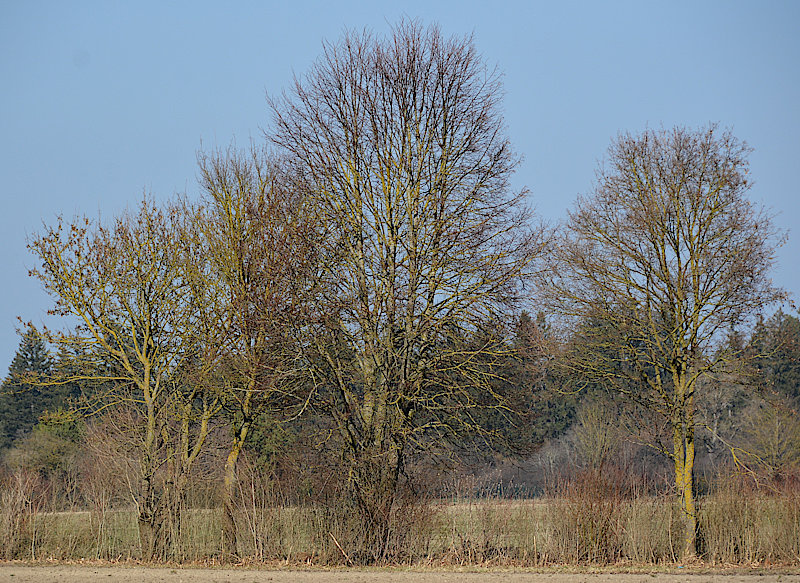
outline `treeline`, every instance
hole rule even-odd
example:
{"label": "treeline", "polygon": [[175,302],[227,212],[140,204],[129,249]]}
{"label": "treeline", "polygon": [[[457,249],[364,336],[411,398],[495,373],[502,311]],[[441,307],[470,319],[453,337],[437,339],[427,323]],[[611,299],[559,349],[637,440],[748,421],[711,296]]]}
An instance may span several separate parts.
{"label": "treeline", "polygon": [[268,101],[273,119],[264,147],[203,153],[198,158],[200,197],[157,204],[149,199],[108,223],[83,218],[60,219],[28,240],[39,267],[31,271],[54,300],[52,313],[64,317],[65,329],[28,326],[8,377],[1,406],[7,467],[43,472],[72,504],[133,504],[142,558],[159,561],[179,556],[190,508],[220,507],[220,558],[242,557],[242,468],[276,485],[286,506],[323,508],[328,532],[347,563],[384,562],[401,557],[422,501],[444,495],[458,469],[549,458],[550,468],[534,487],[581,467],[602,474],[610,467],[648,468],[651,480],[667,473],[679,501],[682,557],[698,553],[697,460],[716,468],[737,468],[771,484],[792,475],[798,460],[798,319],[780,311],[765,321],[762,314],[788,298],[768,277],[780,239],[767,214],[747,200],[747,146],[715,126],[618,136],[591,195],[580,199],[567,220],[555,229],[538,224],[526,204],[527,194],[509,186],[518,161],[506,136],[500,109],[501,77],[481,59],[470,38],[445,38],[437,28],[402,21],[388,39],[355,32],[326,47],[321,58],[289,91]]}
{"label": "treeline", "polygon": [[[562,390],[576,383],[553,376],[531,375],[531,363],[522,351],[507,364],[504,393],[514,405],[509,415],[485,415],[482,426],[498,435],[489,445],[465,441],[452,442],[444,458],[436,460],[465,480],[476,480],[475,492],[492,483],[512,497],[541,495],[556,479],[607,466],[625,467],[656,482],[663,477],[664,459],[638,437],[625,417],[625,404],[599,386],[587,388],[575,395]],[[735,334],[730,339],[754,355],[749,369],[715,379],[699,404],[699,471],[706,489],[717,475],[737,468],[767,486],[793,479],[800,464],[800,342],[800,319],[780,311],[759,323],[746,338]],[[66,363],[50,352],[41,337],[31,331],[24,333],[0,392],[1,460],[7,470],[31,470],[49,481],[80,482],[75,473],[78,459],[90,455],[85,440],[100,416],[87,416],[85,407],[98,396],[96,383],[48,384],[49,379],[56,380]],[[317,435],[322,422],[310,410],[305,416],[278,422],[268,412],[256,419],[245,446],[249,458],[260,468],[275,468],[283,464],[307,464],[309,468],[323,467],[313,460],[318,450],[298,448],[300,434]],[[533,325],[528,313],[523,311],[509,342],[519,349],[529,341],[527,329]],[[216,419],[216,439],[228,433],[231,420],[222,414]],[[219,474],[220,467],[204,467],[204,475]],[[83,503],[80,492],[71,500],[64,491],[65,501]],[[208,449],[220,450],[219,444]]]}

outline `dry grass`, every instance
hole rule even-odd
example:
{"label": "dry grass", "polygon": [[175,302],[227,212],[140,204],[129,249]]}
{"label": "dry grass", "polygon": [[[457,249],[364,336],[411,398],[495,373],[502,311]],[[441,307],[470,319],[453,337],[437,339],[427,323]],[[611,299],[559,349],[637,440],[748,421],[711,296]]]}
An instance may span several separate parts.
{"label": "dry grass", "polygon": [[[670,497],[649,495],[592,480],[574,480],[554,489],[553,496],[534,500],[464,499],[399,505],[395,519],[400,526],[393,531],[391,563],[420,566],[510,565],[532,567],[560,564],[581,565],[669,565],[678,561],[678,510]],[[31,494],[41,486],[32,475],[8,476],[0,490],[0,537],[5,559],[44,560],[72,560],[81,559],[126,560],[140,557],[135,511],[131,509],[97,508],[91,511],[51,511],[44,496]],[[800,493],[795,489],[763,491],[735,484],[701,498],[701,557],[710,564],[771,565],[800,565]],[[267,489],[241,496],[237,522],[239,533],[239,560],[244,563],[284,562],[288,564],[356,564],[365,560],[358,553],[359,535],[345,504],[289,505]],[[218,560],[222,552],[221,513],[215,509],[193,509],[185,515],[173,555],[175,561],[205,562]]]}

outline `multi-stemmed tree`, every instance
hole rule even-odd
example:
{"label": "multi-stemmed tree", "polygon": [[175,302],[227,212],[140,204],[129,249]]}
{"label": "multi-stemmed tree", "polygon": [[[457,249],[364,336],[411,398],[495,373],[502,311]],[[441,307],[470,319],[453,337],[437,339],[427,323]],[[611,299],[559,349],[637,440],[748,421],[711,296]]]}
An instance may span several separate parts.
{"label": "multi-stemmed tree", "polygon": [[500,106],[501,90],[500,75],[486,65],[469,38],[447,38],[436,28],[405,21],[385,39],[366,33],[349,33],[338,43],[325,45],[323,55],[286,95],[271,101],[275,124],[269,136],[285,155],[295,183],[315,210],[321,235],[314,309],[309,312],[304,349],[317,391],[314,405],[333,419],[341,441],[352,495],[368,537],[367,549],[378,560],[388,552],[393,505],[409,448],[427,433],[463,423],[479,429],[469,412],[477,406],[502,406],[502,397],[494,391],[496,371],[511,348],[500,333],[507,315],[520,298],[520,282],[542,244],[524,205],[525,192],[512,192],[509,182],[517,162],[505,133]]}
{"label": "multi-stemmed tree", "polygon": [[96,395],[89,407],[96,412],[121,411],[122,444],[136,459],[136,483],[132,490],[137,508],[142,552],[146,559],[166,559],[179,530],[182,502],[192,465],[201,453],[210,429],[210,420],[221,407],[220,394],[204,382],[216,359],[216,331],[208,325],[214,298],[205,284],[204,270],[206,251],[193,245],[198,239],[191,235],[192,223],[183,206],[167,205],[161,209],[145,199],[137,211],[123,215],[107,226],[84,218],[69,222],[61,220],[32,237],[28,247],[41,263],[32,273],[54,299],[53,313],[66,317],[75,327],[69,331],[42,330],[43,337],[61,349],[63,376],[49,382],[101,382],[105,389]]}

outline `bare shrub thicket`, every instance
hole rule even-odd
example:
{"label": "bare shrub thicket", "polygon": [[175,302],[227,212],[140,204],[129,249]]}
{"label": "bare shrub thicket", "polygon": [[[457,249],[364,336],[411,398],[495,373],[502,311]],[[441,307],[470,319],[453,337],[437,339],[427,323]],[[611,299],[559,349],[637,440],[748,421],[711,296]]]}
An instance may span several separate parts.
{"label": "bare shrub thicket", "polygon": [[[392,509],[391,523],[400,525],[381,546],[392,552],[378,559],[364,543],[370,539],[348,499],[346,482],[307,485],[245,457],[240,468],[235,511],[239,562],[354,566],[367,563],[419,565],[502,565],[539,566],[557,564],[672,564],[680,560],[682,535],[680,508],[669,491],[616,468],[590,469],[573,472],[553,484],[543,497],[516,499],[495,482],[460,478],[437,499],[428,499],[418,491],[406,490]],[[45,560],[106,559],[142,559],[138,538],[136,512],[124,492],[124,481],[107,466],[96,464],[81,481],[86,506],[70,511],[56,510],[58,502],[45,480],[36,474],[20,472],[3,475],[0,496],[0,541],[5,559]],[[724,476],[713,483],[710,491],[699,498],[703,537],[698,541],[699,558],[714,564],[771,564],[794,565],[800,564],[800,483],[791,477],[775,482],[757,482],[745,475]],[[186,510],[177,555],[184,561],[216,561],[224,556],[223,518],[217,499],[216,505],[192,505]]]}
{"label": "bare shrub thicket", "polygon": [[800,561],[800,483],[797,475],[774,483],[764,482],[759,484],[750,477],[735,475],[717,482],[718,488],[706,498],[699,516],[703,529],[702,547],[704,559],[714,563],[777,564],[793,564]]}
{"label": "bare shrub thicket", "polygon": [[645,479],[614,467],[584,469],[569,479],[559,480],[552,490],[548,509],[546,554],[549,560],[581,564],[612,563],[624,560],[635,560],[639,562],[661,562],[675,559],[675,544],[678,539],[672,537],[670,533],[677,535],[676,517],[672,503],[653,493]]}
{"label": "bare shrub thicket", "polygon": [[308,529],[303,513],[285,503],[272,474],[271,468],[259,467],[245,456],[240,462],[237,484],[239,493],[235,499],[237,503],[233,514],[237,518],[236,527],[243,552],[257,561],[294,558],[302,549],[294,546],[303,539],[294,532],[285,532],[287,518],[292,529]]}
{"label": "bare shrub thicket", "polygon": [[37,537],[37,517],[43,504],[42,481],[36,473],[23,471],[18,471],[2,477],[0,484],[0,540],[2,544],[4,559],[27,558],[36,559]]}

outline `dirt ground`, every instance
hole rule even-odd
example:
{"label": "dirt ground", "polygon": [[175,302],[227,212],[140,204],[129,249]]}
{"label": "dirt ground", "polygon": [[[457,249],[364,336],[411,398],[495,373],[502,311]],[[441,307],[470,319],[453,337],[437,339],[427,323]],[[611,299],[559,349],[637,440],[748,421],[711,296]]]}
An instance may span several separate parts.
{"label": "dirt ground", "polygon": [[538,572],[502,571],[467,572],[451,571],[368,570],[319,570],[299,571],[181,568],[154,568],[137,566],[103,567],[83,565],[31,566],[20,564],[0,564],[0,582],[23,583],[97,583],[101,582],[146,583],[164,582],[171,583],[425,583],[569,583],[577,582],[596,583],[747,583],[800,582],[800,571],[757,571],[752,572],[730,571],[722,572],[678,570],[666,573],[567,573],[555,571]]}

